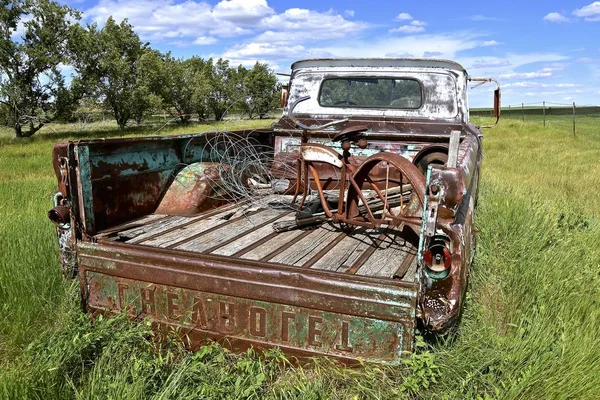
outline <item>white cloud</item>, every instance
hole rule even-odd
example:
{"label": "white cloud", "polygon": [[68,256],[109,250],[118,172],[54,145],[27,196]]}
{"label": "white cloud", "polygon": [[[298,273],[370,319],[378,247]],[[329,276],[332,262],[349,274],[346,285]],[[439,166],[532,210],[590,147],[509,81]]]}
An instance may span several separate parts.
{"label": "white cloud", "polygon": [[256,43],[252,42],[229,50],[224,53],[222,57],[235,59],[240,58],[250,58],[260,56],[268,58],[270,56],[279,56],[287,52],[298,53],[306,53],[306,48],[301,45],[280,45],[268,43]]}
{"label": "white cloud", "polygon": [[586,21],[600,21],[600,1],[596,1],[589,4],[579,9],[574,10],[572,15],[585,18]]}
{"label": "white cloud", "polygon": [[593,64],[600,63],[600,59],[597,59],[589,57],[581,57],[577,59],[576,58],[575,62],[580,63],[589,64]]}
{"label": "white cloud", "polygon": [[17,24],[16,29],[12,30],[11,37],[11,38],[15,39],[20,38],[25,34],[25,23],[31,20],[32,16],[29,14],[24,14],[26,15],[22,15],[21,19],[19,20]]}
{"label": "white cloud", "polygon": [[291,8],[282,13],[265,18],[261,23],[267,30],[254,39],[254,41],[272,43],[289,44],[292,39],[295,44],[301,41],[315,40],[338,39],[354,34],[359,33],[370,26],[366,23],[358,21],[350,21],[332,11],[325,12],[323,13],[307,9]]}
{"label": "white cloud", "polygon": [[395,20],[402,21],[408,21],[413,19],[413,17],[408,13],[400,13],[395,19]]}
{"label": "white cloud", "polygon": [[235,46],[222,54],[222,57],[235,60],[254,60],[258,59],[281,60],[283,55],[292,54],[302,54],[304,58],[324,58],[333,56],[334,55],[324,50],[314,49],[310,49],[303,45],[299,44],[294,45],[286,44],[269,43],[259,42],[253,42],[242,45]]}
{"label": "white cloud", "polygon": [[292,8],[278,14],[268,5],[266,0],[223,0],[212,6],[202,0],[187,0],[182,3],[177,3],[173,0],[158,2],[147,0],[100,0],[95,6],[85,11],[84,15],[86,22],[95,22],[102,26],[110,15],[118,22],[127,18],[144,40],[157,41],[176,38],[187,38],[189,42],[199,37],[209,38],[242,36],[264,31],[265,36],[257,41],[264,42],[273,40],[279,43],[284,42],[289,43],[291,31],[295,42],[298,34],[305,40],[312,39],[317,40],[342,38],[349,34],[359,33],[370,25],[360,21],[350,21],[333,11],[321,12],[306,9]]}
{"label": "white cloud", "polygon": [[405,25],[404,26],[400,26],[400,27],[389,30],[390,33],[398,32],[403,33],[418,33],[423,32],[426,30],[423,26]]}
{"label": "white cloud", "polygon": [[[319,48],[318,50],[327,52],[337,57],[425,57],[426,54],[436,54],[442,58],[456,58],[457,54],[463,51],[480,47],[480,42],[476,39],[480,36],[469,32],[458,32],[453,34],[432,34],[410,35],[395,37],[382,37],[378,39],[367,41],[356,40],[351,43],[337,42],[335,44]],[[398,49],[396,52],[390,49]]]}
{"label": "white cloud", "polygon": [[532,97],[537,96],[555,96],[573,94],[579,94],[584,93],[584,91],[579,89],[577,90],[572,91],[560,90],[551,91],[547,91],[527,92],[523,94],[526,96]]}
{"label": "white cloud", "polygon": [[354,17],[355,13],[355,11],[353,10],[345,10],[344,13],[345,16],[350,17]]}
{"label": "white cloud", "polygon": [[547,78],[552,76],[552,72],[538,71],[533,72],[516,72],[498,75],[500,79],[530,79],[543,78]]}
{"label": "white cloud", "polygon": [[[291,8],[286,10],[282,13],[265,18],[262,22],[264,26],[273,29],[300,30],[321,29],[337,29],[348,30],[357,26],[356,23],[346,20],[340,15],[330,11],[323,13],[307,9],[295,8]],[[341,27],[336,28],[336,25],[341,25]]]}
{"label": "white cloud", "polygon": [[501,19],[496,17],[492,17],[481,15],[474,15],[469,17],[469,19],[473,21],[500,21]]}
{"label": "white cloud", "polygon": [[209,36],[201,36],[194,40],[193,44],[200,45],[210,45],[216,43],[217,43],[218,40],[216,38]]}
{"label": "white cloud", "polygon": [[558,23],[569,22],[569,18],[568,18],[557,12],[551,12],[544,16],[543,19],[550,22]]}
{"label": "white cloud", "polygon": [[[158,41],[175,37],[196,37],[208,34],[218,36],[233,36],[251,33],[251,31],[243,28],[231,21],[234,16],[226,13],[227,7],[219,13],[214,14],[213,9],[209,4],[199,1],[189,0],[178,4],[171,0],[160,2],[145,0],[100,0],[97,4],[84,12],[84,19],[89,22],[95,22],[102,26],[110,15],[118,22],[127,19],[144,40]],[[218,14],[222,19],[217,18]]]}
{"label": "white cloud", "polygon": [[499,45],[500,43],[495,40],[490,40],[486,41],[483,41],[481,44],[482,47],[487,47]]}
{"label": "white cloud", "polygon": [[581,87],[581,84],[569,83],[545,83],[529,81],[521,81],[519,82],[509,83],[503,85],[503,88],[516,87],[529,87],[550,88],[552,87],[557,88],[570,88]]}
{"label": "white cloud", "polygon": [[230,21],[237,24],[251,25],[255,25],[264,17],[274,14],[274,10],[268,6],[266,0],[223,0],[216,4],[213,10],[213,16],[219,20]]}
{"label": "white cloud", "polygon": [[281,69],[280,65],[273,61],[273,60],[257,58],[241,59],[237,59],[229,58],[230,66],[238,67],[236,66],[241,65],[250,68],[254,66],[257,61],[263,64],[267,64],[270,69],[276,71],[280,71]]}
{"label": "white cloud", "polygon": [[[565,65],[556,63],[567,59],[570,57],[555,53],[528,53],[524,54],[516,53],[509,53],[502,57],[492,56],[464,57],[458,56],[456,60],[463,64],[472,75],[476,75],[497,77],[504,75],[521,73],[514,70],[531,64],[544,63],[553,63],[545,66],[544,68],[533,71],[548,74],[563,69]],[[511,75],[510,79],[514,78],[518,79],[518,75]]]}
{"label": "white cloud", "polygon": [[407,21],[412,20],[409,25],[403,25],[397,28],[390,29],[389,32],[394,33],[398,32],[401,33],[411,34],[423,32],[425,31],[426,22],[419,20],[414,20],[410,14],[406,13],[400,13],[396,18],[396,20],[400,20]]}

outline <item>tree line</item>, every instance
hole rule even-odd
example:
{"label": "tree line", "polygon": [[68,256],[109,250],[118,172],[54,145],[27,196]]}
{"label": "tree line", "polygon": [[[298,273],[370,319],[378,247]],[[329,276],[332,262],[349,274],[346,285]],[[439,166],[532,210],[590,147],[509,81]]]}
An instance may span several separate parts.
{"label": "tree line", "polygon": [[[112,113],[119,127],[123,128],[132,123],[139,123],[150,113],[160,110],[170,113],[178,123],[187,124],[196,116],[200,121],[212,118],[220,121],[231,109],[245,114],[252,118],[262,118],[277,105],[278,86],[276,77],[266,64],[258,62],[250,69],[240,65],[234,68],[226,59],[177,58],[168,53],[164,54],[141,41],[127,20],[118,23],[110,16],[102,28],[96,24],[80,25],[81,12],[50,0],[0,0],[0,123],[13,127],[16,137],[30,137],[49,122],[74,120],[86,110],[106,110]],[[68,82],[62,71],[66,68],[75,71]]]}

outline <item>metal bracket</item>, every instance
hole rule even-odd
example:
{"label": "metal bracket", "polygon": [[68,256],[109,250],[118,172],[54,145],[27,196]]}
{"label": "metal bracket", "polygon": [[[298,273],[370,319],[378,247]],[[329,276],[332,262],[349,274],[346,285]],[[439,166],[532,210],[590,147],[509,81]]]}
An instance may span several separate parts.
{"label": "metal bracket", "polygon": [[348,118],[337,120],[332,121],[321,125],[313,126],[309,126],[302,123],[297,120],[293,115],[293,111],[299,102],[305,101],[311,98],[311,96],[305,96],[299,98],[293,102],[289,109],[288,113],[288,117],[298,126],[303,129],[308,130],[321,130],[327,127],[338,124],[348,122]]}

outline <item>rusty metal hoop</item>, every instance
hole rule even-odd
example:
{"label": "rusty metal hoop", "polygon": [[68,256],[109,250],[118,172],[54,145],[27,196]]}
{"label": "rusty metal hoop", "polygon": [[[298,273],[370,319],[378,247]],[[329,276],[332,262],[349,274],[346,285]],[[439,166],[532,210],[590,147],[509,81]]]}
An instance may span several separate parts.
{"label": "rusty metal hoop", "polygon": [[[350,185],[348,189],[347,202],[347,210],[346,214],[347,220],[351,220],[355,219],[360,215],[359,208],[359,199],[362,199],[362,189],[365,182],[369,180],[369,174],[376,165],[382,162],[385,162],[391,165],[405,177],[411,185],[419,206],[415,213],[423,208],[425,193],[425,176],[412,163],[405,158],[397,154],[385,152],[372,155],[363,162],[353,175],[352,179],[356,184]],[[367,219],[372,223],[376,225],[377,221],[372,220],[372,214],[367,204],[365,204],[368,216]],[[387,203],[381,192],[376,190],[382,201]],[[406,219],[406,215],[405,218],[395,218],[398,220]]]}

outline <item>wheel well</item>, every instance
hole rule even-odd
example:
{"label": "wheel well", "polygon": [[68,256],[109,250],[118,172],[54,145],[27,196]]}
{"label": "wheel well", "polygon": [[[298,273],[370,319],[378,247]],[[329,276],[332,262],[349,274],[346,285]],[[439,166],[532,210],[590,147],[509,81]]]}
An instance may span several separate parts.
{"label": "wheel well", "polygon": [[445,164],[447,160],[448,150],[448,146],[438,145],[434,145],[423,148],[419,153],[417,153],[413,159],[413,164],[419,168],[425,175],[427,171],[427,166],[432,163],[441,164]]}

